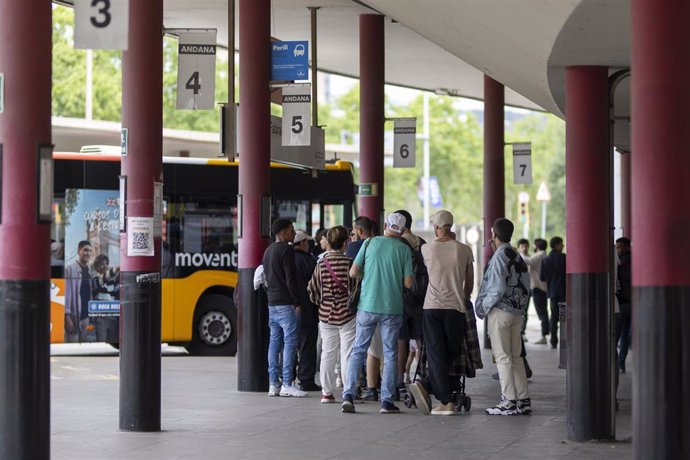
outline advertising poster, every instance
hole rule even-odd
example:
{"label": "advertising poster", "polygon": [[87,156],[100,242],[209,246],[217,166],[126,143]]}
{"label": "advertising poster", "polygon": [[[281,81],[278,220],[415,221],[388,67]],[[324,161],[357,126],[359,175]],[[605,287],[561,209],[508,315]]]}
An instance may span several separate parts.
{"label": "advertising poster", "polygon": [[64,299],[57,293],[56,297],[64,302],[64,342],[117,342],[119,334],[119,268],[120,264],[119,203],[119,191],[76,189],[67,189],[65,199],[65,222]]}

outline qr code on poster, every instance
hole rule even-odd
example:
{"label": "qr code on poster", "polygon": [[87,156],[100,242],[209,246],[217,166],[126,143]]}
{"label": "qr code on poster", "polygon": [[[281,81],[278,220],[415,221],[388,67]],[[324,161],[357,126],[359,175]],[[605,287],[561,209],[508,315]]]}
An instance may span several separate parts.
{"label": "qr code on poster", "polygon": [[133,250],[145,250],[149,249],[149,244],[150,232],[132,232],[133,237],[132,246]]}

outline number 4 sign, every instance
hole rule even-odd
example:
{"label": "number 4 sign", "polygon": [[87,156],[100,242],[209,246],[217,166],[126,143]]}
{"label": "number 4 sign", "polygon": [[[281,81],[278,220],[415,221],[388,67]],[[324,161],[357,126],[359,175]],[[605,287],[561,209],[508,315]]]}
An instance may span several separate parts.
{"label": "number 4 sign", "polygon": [[216,37],[216,30],[197,31],[180,33],[179,37],[178,58],[177,109],[196,110],[210,110],[214,108],[215,92]]}
{"label": "number 4 sign", "polygon": [[311,89],[311,84],[296,84],[282,87],[283,115],[281,129],[282,127],[281,146],[311,146],[311,121],[310,117]]}
{"label": "number 4 sign", "polygon": [[531,143],[513,143],[513,158],[514,180],[514,184],[532,184],[531,146]]}
{"label": "number 4 sign", "polygon": [[75,49],[111,49],[126,50],[128,46],[129,0],[74,0],[75,14]]}

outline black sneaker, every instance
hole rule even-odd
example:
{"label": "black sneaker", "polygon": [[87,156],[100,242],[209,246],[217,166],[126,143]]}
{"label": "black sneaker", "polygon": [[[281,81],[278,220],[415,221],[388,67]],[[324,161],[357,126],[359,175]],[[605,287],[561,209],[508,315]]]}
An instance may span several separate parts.
{"label": "black sneaker", "polygon": [[367,401],[378,401],[378,392],[376,388],[367,388],[363,391],[362,395],[364,400]]}
{"label": "black sneaker", "polygon": [[355,408],[352,396],[350,395],[347,395],[343,396],[343,402],[341,408],[341,412],[346,413],[355,413]]}
{"label": "black sneaker", "polygon": [[392,403],[384,400],[381,405],[380,413],[385,414],[400,413],[400,409]]}
{"label": "black sneaker", "polygon": [[488,415],[502,415],[506,416],[519,414],[517,406],[516,401],[508,400],[505,396],[501,395],[501,400],[496,406],[485,409]]}
{"label": "black sneaker", "polygon": [[525,398],[527,399],[521,399],[517,401],[517,407],[518,413],[525,415],[529,415],[532,413],[531,402],[530,398]]}
{"label": "black sneaker", "polygon": [[301,390],[309,392],[310,391],[322,391],[322,387],[313,382],[308,382],[310,383],[300,384],[300,386]]}

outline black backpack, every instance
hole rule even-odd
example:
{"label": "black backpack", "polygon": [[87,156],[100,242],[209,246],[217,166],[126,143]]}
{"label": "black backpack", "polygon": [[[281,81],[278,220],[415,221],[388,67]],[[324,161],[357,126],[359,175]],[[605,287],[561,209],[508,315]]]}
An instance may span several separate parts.
{"label": "black backpack", "polygon": [[401,239],[410,249],[412,254],[413,272],[413,279],[412,288],[404,290],[404,309],[408,316],[418,315],[422,309],[429,281],[427,268],[425,265],[421,251],[421,246],[427,242],[420,238],[420,244],[417,249],[413,248],[405,238]]}

